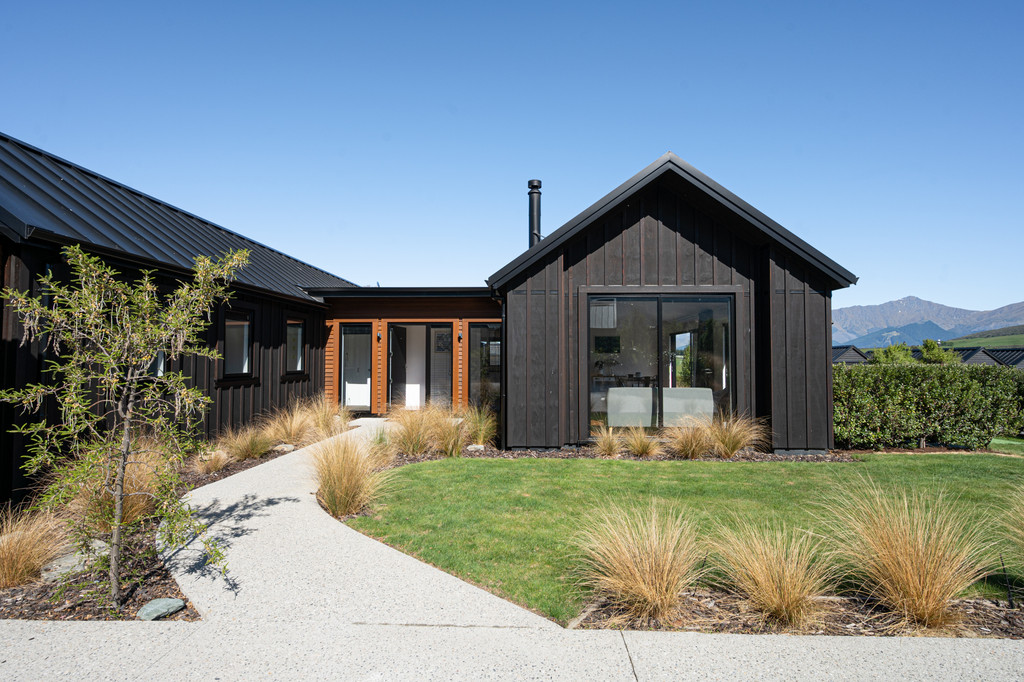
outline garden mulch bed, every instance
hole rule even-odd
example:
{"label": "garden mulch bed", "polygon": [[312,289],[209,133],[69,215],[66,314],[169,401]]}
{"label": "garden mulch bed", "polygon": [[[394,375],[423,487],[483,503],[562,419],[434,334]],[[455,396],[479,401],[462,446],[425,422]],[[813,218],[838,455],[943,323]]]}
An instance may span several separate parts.
{"label": "garden mulch bed", "polygon": [[800,627],[788,627],[766,620],[743,598],[720,590],[702,589],[685,594],[676,612],[662,621],[630,619],[607,603],[595,603],[585,609],[576,627],[599,629],[608,628],[719,633],[857,636],[930,636],[973,638],[1001,638],[1024,639],[1024,610],[1009,609],[1006,602],[982,599],[963,599],[954,601],[955,622],[943,628],[929,629],[918,627],[864,599],[841,597],[820,597],[815,612],[807,624]]}

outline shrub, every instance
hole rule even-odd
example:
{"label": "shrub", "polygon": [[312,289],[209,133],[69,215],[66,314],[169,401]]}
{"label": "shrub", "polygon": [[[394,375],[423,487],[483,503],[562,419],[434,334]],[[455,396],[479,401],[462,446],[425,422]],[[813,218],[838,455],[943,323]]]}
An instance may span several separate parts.
{"label": "shrub", "polygon": [[607,597],[613,604],[635,618],[664,619],[676,605],[682,592],[696,581],[700,574],[698,567],[701,557],[693,524],[678,510],[660,506],[652,501],[649,507],[609,505],[606,509],[596,510],[585,518],[583,528],[576,541],[581,552],[581,578],[584,585]]}
{"label": "shrub", "polygon": [[318,487],[317,498],[332,516],[340,518],[358,513],[382,493],[389,477],[388,472],[375,471],[373,462],[360,449],[357,443],[350,439],[332,439],[313,445],[313,464]]}
{"label": "shrub", "polygon": [[0,507],[0,590],[23,584],[39,577],[41,570],[47,563],[60,556],[66,545],[64,524],[50,512],[38,512],[16,511],[9,506],[4,509]]}
{"label": "shrub", "polygon": [[837,365],[833,367],[835,437],[838,447],[880,449],[890,447],[914,447],[923,441],[975,449],[984,448],[995,436],[1016,436],[1024,425],[1024,373],[1013,368],[955,364],[931,365],[916,363],[889,365],[881,364],[853,366]]}
{"label": "shrub", "polygon": [[667,448],[674,456],[686,459],[696,459],[708,453],[712,448],[712,443],[709,435],[708,424],[699,420],[691,419],[684,423],[664,429],[663,435],[667,442]]}
{"label": "shrub", "polygon": [[717,416],[704,422],[713,451],[723,459],[729,459],[744,448],[753,448],[764,447],[769,441],[769,431],[763,422],[754,418],[741,415],[726,416],[720,412]]}
{"label": "shrub", "polygon": [[735,530],[721,526],[712,545],[716,553],[716,561],[724,577],[725,584],[746,597],[753,607],[769,619],[784,625],[799,626],[808,620],[815,606],[814,598],[822,593],[830,582],[831,572],[826,563],[820,560],[818,545],[807,532],[790,530],[784,526],[779,527],[759,526],[748,522],[741,525]]}
{"label": "shrub", "polygon": [[462,413],[462,417],[471,442],[478,445],[492,445],[497,434],[497,420],[493,412],[486,408],[471,406]]}
{"label": "shrub", "polygon": [[619,436],[615,433],[613,428],[610,428],[605,425],[598,426],[594,441],[594,446],[595,450],[599,456],[610,458],[618,458],[621,442]]}
{"label": "shrub", "polygon": [[311,417],[306,405],[300,401],[295,401],[288,406],[273,411],[266,419],[263,425],[263,432],[266,438],[276,443],[286,443],[301,445],[309,441],[312,424]]}
{"label": "shrub", "polygon": [[274,445],[274,440],[258,425],[252,424],[238,429],[228,428],[220,437],[217,442],[218,449],[225,450],[233,461],[242,461],[248,459],[255,459],[261,457]]}
{"label": "shrub", "polygon": [[662,448],[656,437],[648,433],[644,427],[636,426],[628,428],[622,438],[622,445],[629,454],[641,458],[654,457],[662,453]]}
{"label": "shrub", "polygon": [[915,492],[899,490],[888,496],[875,482],[864,480],[845,491],[836,494],[826,505],[826,521],[830,527],[837,555],[842,559],[849,576],[881,604],[910,621],[926,627],[940,627],[954,621],[955,615],[950,608],[950,600],[987,574],[991,545],[983,540],[984,529],[974,524],[962,505],[949,503],[942,494],[930,501]]}

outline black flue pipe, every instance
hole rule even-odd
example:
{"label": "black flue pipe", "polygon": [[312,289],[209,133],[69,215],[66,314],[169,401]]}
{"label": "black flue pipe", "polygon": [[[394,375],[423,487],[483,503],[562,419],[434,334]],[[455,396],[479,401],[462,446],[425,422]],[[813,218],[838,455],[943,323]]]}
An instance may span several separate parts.
{"label": "black flue pipe", "polygon": [[541,240],[540,223],[541,214],[540,199],[540,195],[541,181],[537,179],[532,179],[528,181],[529,195],[529,247],[531,248]]}

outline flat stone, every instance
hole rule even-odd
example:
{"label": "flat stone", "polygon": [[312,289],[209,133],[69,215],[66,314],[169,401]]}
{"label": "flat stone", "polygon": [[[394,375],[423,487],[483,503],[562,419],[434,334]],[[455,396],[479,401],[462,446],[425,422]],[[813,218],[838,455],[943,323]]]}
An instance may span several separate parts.
{"label": "flat stone", "polygon": [[469,445],[466,449],[471,452],[477,452],[485,450],[485,445],[474,444],[473,445]]}
{"label": "flat stone", "polygon": [[85,569],[89,558],[109,553],[109,544],[100,540],[92,539],[88,551],[84,553],[77,551],[70,552],[55,559],[44,566],[41,570],[41,579],[46,582],[53,582],[59,580],[63,575],[80,571]]}
{"label": "flat stone", "polygon": [[284,443],[273,447],[271,452],[278,453],[289,453],[295,450],[296,446],[293,444]]}
{"label": "flat stone", "polygon": [[175,598],[158,598],[148,602],[138,611],[138,618],[141,620],[152,621],[173,614],[185,607],[185,601]]}

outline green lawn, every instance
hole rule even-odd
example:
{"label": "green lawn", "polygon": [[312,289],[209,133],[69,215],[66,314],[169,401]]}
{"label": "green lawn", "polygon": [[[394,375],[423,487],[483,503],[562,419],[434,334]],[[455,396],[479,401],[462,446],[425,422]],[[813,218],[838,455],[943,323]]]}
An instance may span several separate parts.
{"label": "green lawn", "polygon": [[981,346],[987,348],[1012,347],[1024,346],[1024,334],[1009,335],[979,338],[968,338],[945,341],[942,344],[943,347],[974,347]]}
{"label": "green lawn", "polygon": [[693,515],[703,529],[733,513],[753,518],[772,517],[805,528],[820,529],[815,503],[826,492],[865,474],[882,484],[904,483],[931,492],[946,488],[982,522],[1010,488],[1024,483],[1024,459],[985,455],[876,455],[865,456],[861,462],[841,464],[801,463],[653,462],[594,460],[521,459],[517,460],[477,459],[443,460],[405,466],[395,471],[395,490],[384,498],[375,516],[352,519],[352,527],[563,623],[578,615],[582,600],[571,579],[573,566],[568,540],[576,530],[582,513],[608,500],[660,498],[677,504]]}
{"label": "green lawn", "polygon": [[992,451],[1009,454],[1024,455],[1024,439],[1007,437],[1003,438],[996,438],[990,443],[989,447]]}

